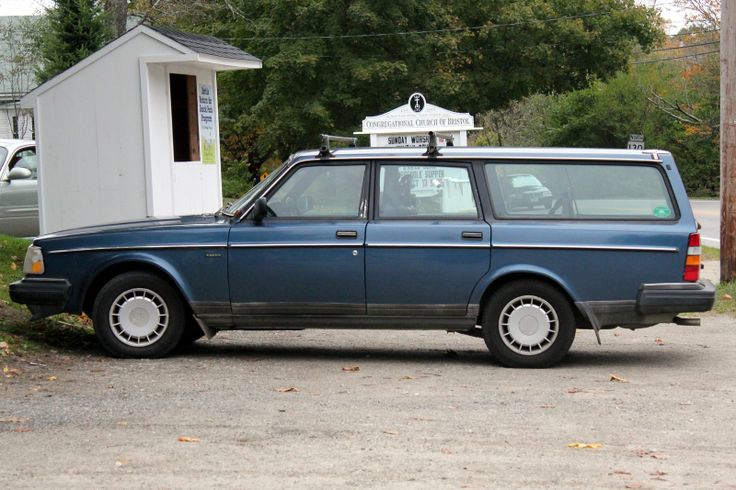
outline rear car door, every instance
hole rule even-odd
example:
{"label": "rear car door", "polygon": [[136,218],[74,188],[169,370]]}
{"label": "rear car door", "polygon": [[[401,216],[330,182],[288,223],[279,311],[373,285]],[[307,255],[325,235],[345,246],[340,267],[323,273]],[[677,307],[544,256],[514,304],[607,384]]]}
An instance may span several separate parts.
{"label": "rear car door", "polygon": [[373,218],[368,224],[366,234],[366,289],[368,314],[376,316],[433,317],[470,317],[476,314],[474,305],[469,308],[468,301],[475,285],[490,268],[490,227],[483,219],[471,164],[418,161],[377,162],[374,190]]}
{"label": "rear car door", "polygon": [[270,215],[259,222],[247,218],[231,227],[229,250],[229,278],[232,306],[235,322],[241,326],[289,326],[289,318],[298,326],[304,326],[316,317],[365,314],[364,240],[367,217],[367,179],[368,165],[364,162],[318,162],[299,165],[290,171],[267,194]]}

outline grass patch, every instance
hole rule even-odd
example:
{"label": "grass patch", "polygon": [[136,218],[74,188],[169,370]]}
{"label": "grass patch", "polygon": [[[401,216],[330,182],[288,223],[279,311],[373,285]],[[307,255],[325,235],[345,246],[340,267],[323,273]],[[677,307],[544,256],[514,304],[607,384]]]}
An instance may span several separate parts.
{"label": "grass patch", "polygon": [[702,260],[720,260],[720,250],[717,248],[706,246],[702,246]]}
{"label": "grass patch", "polygon": [[717,285],[716,296],[716,303],[714,309],[717,313],[726,313],[736,315],[736,281],[731,282],[722,282]]}

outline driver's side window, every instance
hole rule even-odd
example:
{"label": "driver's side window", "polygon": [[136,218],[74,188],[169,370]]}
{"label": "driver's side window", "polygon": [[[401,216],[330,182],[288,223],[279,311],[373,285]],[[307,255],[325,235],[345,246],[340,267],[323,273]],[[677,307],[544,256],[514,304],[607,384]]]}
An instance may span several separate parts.
{"label": "driver's side window", "polygon": [[356,165],[320,165],[308,166],[297,169],[268,199],[268,206],[275,217],[305,217],[358,218],[360,214],[360,206],[366,167],[363,163]]}

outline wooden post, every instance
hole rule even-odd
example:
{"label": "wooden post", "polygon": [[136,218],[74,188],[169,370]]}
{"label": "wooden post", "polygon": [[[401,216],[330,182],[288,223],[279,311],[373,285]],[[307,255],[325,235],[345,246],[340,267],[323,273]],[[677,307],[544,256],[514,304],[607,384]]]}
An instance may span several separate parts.
{"label": "wooden post", "polygon": [[721,76],[720,91],[720,138],[721,172],[720,194],[721,198],[720,263],[722,281],[731,281],[736,280],[736,0],[722,0],[721,6],[720,59]]}

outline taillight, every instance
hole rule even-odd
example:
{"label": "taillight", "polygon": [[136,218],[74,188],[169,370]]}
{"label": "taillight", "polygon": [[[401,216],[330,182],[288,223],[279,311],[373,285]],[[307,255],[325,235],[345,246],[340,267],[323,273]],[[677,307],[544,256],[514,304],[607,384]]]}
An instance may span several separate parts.
{"label": "taillight", "polygon": [[701,265],[701,255],[702,251],[699,233],[694,233],[689,235],[687,254],[683,278],[686,282],[698,282]]}

